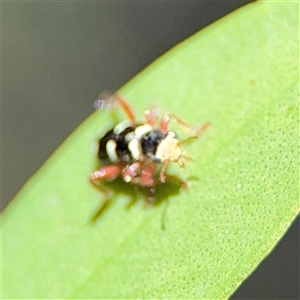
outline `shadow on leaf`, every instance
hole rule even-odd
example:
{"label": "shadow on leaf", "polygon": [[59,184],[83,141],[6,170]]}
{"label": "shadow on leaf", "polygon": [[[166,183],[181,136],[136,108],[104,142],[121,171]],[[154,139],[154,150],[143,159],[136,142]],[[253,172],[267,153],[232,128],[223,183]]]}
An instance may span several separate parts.
{"label": "shadow on leaf", "polygon": [[[149,196],[149,189],[130,184],[123,181],[123,180],[119,178],[111,182],[104,182],[99,185],[99,195],[103,195],[103,199],[95,211],[90,220],[90,223],[93,224],[99,220],[103,215],[120,196],[124,196],[129,197],[130,201],[126,206],[126,210],[130,210],[131,207],[138,201],[144,201],[145,205],[145,208],[149,208],[152,209],[159,206],[164,202],[168,201],[171,197],[177,195],[182,192],[184,192],[184,188],[183,188],[175,182],[170,181],[165,183],[158,184],[155,188],[154,199],[153,203],[149,204],[147,200]],[[105,194],[100,192],[105,190]],[[162,225],[162,229],[164,229],[164,225]]]}

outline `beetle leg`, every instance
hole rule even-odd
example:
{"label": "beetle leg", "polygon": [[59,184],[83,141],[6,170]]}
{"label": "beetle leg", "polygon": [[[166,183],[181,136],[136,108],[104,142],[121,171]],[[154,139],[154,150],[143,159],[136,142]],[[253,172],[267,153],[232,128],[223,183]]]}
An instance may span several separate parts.
{"label": "beetle leg", "polygon": [[170,116],[167,114],[163,116],[160,122],[160,128],[163,133],[167,133],[169,130],[169,128]]}
{"label": "beetle leg", "polygon": [[168,126],[171,119],[175,120],[178,124],[188,132],[193,135],[195,135],[196,134],[192,134],[195,130],[194,128],[189,125],[184,121],[176,116],[175,115],[167,114],[168,115],[164,115],[161,120],[160,127],[162,131],[167,132],[168,130]]}
{"label": "beetle leg", "polygon": [[198,136],[204,132],[210,125],[209,121],[199,127],[192,127],[186,123],[186,122],[174,115],[171,115],[167,114],[162,117],[160,124],[160,129],[165,133],[167,133],[169,129],[168,130],[170,120],[173,119],[187,132],[191,135],[191,137],[187,139],[191,140],[190,139],[198,138]]}
{"label": "beetle leg", "polygon": [[132,179],[138,177],[141,171],[141,169],[142,167],[140,162],[136,162],[126,166],[125,167],[122,171],[122,177],[125,182],[132,182]]}
{"label": "beetle leg", "polygon": [[154,177],[154,175],[157,165],[154,163],[147,161],[142,161],[144,162],[139,161],[125,167],[122,172],[122,176],[125,182],[129,182],[133,184],[145,187],[151,187],[155,186],[158,182]]}
{"label": "beetle leg", "polygon": [[157,185],[158,182],[157,181],[154,177],[155,172],[156,168],[157,167],[155,163],[149,163],[143,167],[139,176],[137,179],[139,184],[145,187],[149,187],[151,188]]}
{"label": "beetle leg", "polygon": [[156,107],[154,107],[150,110],[146,110],[144,114],[145,118],[147,124],[151,125],[153,128],[155,125],[158,117],[159,111],[158,113],[158,108]]}
{"label": "beetle leg", "polygon": [[106,166],[99,169],[94,172],[90,175],[90,182],[100,190],[103,194],[103,201],[99,208],[97,209],[96,213],[92,216],[91,221],[93,223],[99,218],[106,209],[108,207],[109,201],[112,197],[112,193],[106,189],[102,186],[97,184],[98,182],[105,181],[110,181],[116,178],[120,175],[122,168],[122,166],[118,165],[109,165],[111,166]]}
{"label": "beetle leg", "polygon": [[120,174],[122,170],[122,166],[118,165],[109,165],[111,166],[107,166],[100,168],[100,169],[93,172],[90,176],[90,182],[95,186],[102,192],[104,196],[104,200],[107,201],[110,197],[111,199],[111,192],[110,192],[102,186],[97,184],[98,182],[103,181],[110,181],[118,177]]}
{"label": "beetle leg", "polygon": [[123,168],[123,166],[121,165],[110,165],[100,168],[100,169],[93,172],[90,176],[90,181],[94,184],[99,181],[110,181],[118,177],[120,174]]}
{"label": "beetle leg", "polygon": [[166,178],[165,173],[167,167],[169,163],[169,160],[165,160],[167,161],[164,161],[163,165],[160,171],[159,178],[160,182],[164,183]]}

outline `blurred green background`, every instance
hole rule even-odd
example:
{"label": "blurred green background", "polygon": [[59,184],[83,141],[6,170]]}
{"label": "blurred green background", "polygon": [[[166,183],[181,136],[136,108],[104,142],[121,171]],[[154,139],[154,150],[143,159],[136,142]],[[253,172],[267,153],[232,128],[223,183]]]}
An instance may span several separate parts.
{"label": "blurred green background", "polygon": [[[93,102],[102,90],[115,91],[154,60],[178,43],[221,17],[250,2],[241,0],[237,1],[159,2],[58,2],[2,2],[2,175],[2,210],[21,187],[63,141],[93,110]],[[282,241],[273,252],[235,293],[231,299],[299,299],[299,221],[297,220]]]}

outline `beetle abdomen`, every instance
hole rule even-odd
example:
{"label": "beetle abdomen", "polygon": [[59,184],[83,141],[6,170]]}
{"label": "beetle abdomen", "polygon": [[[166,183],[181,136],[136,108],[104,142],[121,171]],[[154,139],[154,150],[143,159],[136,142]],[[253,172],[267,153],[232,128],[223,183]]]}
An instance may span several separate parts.
{"label": "beetle abdomen", "polygon": [[102,160],[108,160],[112,162],[131,162],[132,158],[131,152],[128,147],[129,140],[125,140],[128,133],[134,132],[136,126],[130,126],[121,131],[118,135],[115,131],[115,128],[107,132],[99,141],[99,146],[98,157]]}

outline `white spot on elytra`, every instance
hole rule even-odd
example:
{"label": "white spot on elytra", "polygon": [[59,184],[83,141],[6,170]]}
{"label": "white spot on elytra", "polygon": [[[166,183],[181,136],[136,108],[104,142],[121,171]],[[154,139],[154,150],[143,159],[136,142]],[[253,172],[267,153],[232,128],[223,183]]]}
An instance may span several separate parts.
{"label": "white spot on elytra", "polygon": [[115,127],[113,131],[116,135],[118,135],[122,133],[125,129],[133,125],[132,124],[130,121],[123,121],[125,122],[120,123],[117,125]]}
{"label": "white spot on elytra", "polygon": [[130,141],[128,145],[128,149],[129,149],[132,156],[135,160],[139,160],[142,156],[142,152],[140,144],[138,140],[136,139],[134,139]]}
{"label": "white spot on elytra", "polygon": [[115,141],[113,140],[109,140],[106,145],[106,151],[110,160],[110,161],[115,162],[119,161],[118,160],[117,152],[116,151],[116,147],[117,145]]}

